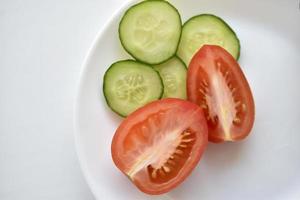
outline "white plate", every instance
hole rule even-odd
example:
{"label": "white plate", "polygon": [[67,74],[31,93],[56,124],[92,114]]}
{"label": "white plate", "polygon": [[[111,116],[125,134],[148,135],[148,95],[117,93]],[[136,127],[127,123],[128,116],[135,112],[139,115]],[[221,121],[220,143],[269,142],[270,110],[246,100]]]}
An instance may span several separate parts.
{"label": "white plate", "polygon": [[239,61],[250,84],[253,92],[256,105],[256,121],[252,132],[248,138],[240,143],[210,144],[203,158],[198,166],[187,180],[173,191],[165,195],[153,197],[141,193],[130,182],[114,165],[111,158],[110,147],[112,136],[122,119],[112,112],[106,105],[102,92],[102,80],[104,73],[111,63],[121,59],[131,58],[122,48],[118,39],[118,23],[122,14],[129,5],[123,7],[99,34],[88,54],[81,77],[78,95],[75,108],[75,127],[77,148],[82,168],[88,183],[97,199],[118,200],[170,199],[175,200],[194,200],[198,199],[213,200],[267,199],[278,200],[300,199],[300,35],[300,12],[297,0],[280,0],[276,1],[268,0],[175,0],[170,3],[173,3],[181,13],[183,21],[194,15],[202,13],[212,13],[221,17],[233,27],[241,41],[241,56]]}

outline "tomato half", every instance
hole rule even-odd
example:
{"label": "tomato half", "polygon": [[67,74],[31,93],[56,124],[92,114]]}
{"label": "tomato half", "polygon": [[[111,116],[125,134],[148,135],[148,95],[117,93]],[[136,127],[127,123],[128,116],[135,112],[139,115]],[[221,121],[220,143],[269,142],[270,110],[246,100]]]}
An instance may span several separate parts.
{"label": "tomato half", "polygon": [[111,148],[113,161],[120,170],[129,177],[130,180],[142,191],[149,194],[161,194],[169,191],[183,181],[191,172],[199,161],[204,150],[208,142],[207,127],[206,121],[202,109],[198,106],[190,102],[178,99],[169,98],[160,100],[150,103],[134,112],[125,119],[121,124],[114,135]]}
{"label": "tomato half", "polygon": [[205,115],[207,119],[209,135],[209,141],[215,142],[234,141],[244,139],[250,132],[254,122],[254,100],[248,83],[239,65],[233,57],[225,50],[221,47],[213,45],[205,45],[195,54],[189,65],[187,80],[187,91],[189,100],[199,105],[203,108]]}

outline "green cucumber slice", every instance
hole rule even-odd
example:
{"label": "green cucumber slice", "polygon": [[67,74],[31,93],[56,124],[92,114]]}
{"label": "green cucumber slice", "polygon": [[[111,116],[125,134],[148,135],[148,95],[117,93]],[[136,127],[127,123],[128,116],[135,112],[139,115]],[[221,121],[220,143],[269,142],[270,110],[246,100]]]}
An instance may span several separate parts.
{"label": "green cucumber slice", "polygon": [[167,97],[174,98],[178,98],[185,99],[187,98],[186,87],[186,83],[187,69],[184,63],[178,57],[174,57],[169,60],[159,65],[154,66],[154,69],[158,71],[163,81],[164,87],[163,99],[164,98],[169,98]]}
{"label": "green cucumber slice", "polygon": [[107,103],[110,108],[115,112],[123,117],[127,116],[134,111],[139,108],[150,102],[155,100],[160,99],[163,93],[163,84],[161,79],[158,73],[152,67],[142,63],[132,60],[122,60],[124,61],[119,61],[111,65],[104,75],[103,86],[103,92]]}
{"label": "green cucumber slice", "polygon": [[177,10],[171,4],[166,1],[160,0],[148,0],[137,4],[129,8],[124,15],[119,25],[119,37],[122,45],[127,52],[138,61],[150,64],[158,64],[167,60],[176,54],[176,53],[180,38],[182,25],[180,16]]}
{"label": "green cucumber slice", "polygon": [[191,18],[183,25],[181,39],[177,53],[177,54],[185,63],[188,67],[190,61],[195,53],[205,44],[209,44],[218,45],[222,47],[228,51],[234,58],[238,59],[240,54],[240,43],[238,38],[235,33],[230,27],[227,23],[220,18],[214,15],[208,14],[203,14]]}

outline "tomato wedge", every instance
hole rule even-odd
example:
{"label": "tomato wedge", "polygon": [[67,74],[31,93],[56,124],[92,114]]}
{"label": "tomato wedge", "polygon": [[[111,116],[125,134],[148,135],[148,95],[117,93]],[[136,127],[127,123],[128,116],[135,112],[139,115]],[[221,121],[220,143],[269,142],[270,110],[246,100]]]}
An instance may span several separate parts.
{"label": "tomato wedge", "polygon": [[111,148],[113,161],[118,168],[143,192],[154,195],[167,192],[182,182],[191,172],[199,161],[208,141],[207,124],[202,110],[199,106],[188,101],[171,98],[167,98],[150,103],[134,112],[125,119],[121,124],[114,135]]}
{"label": "tomato wedge", "polygon": [[213,45],[205,45],[195,54],[189,65],[187,80],[187,91],[189,100],[199,105],[203,108],[208,123],[209,141],[218,143],[219,142],[240,140],[246,137],[251,131],[254,121],[254,100],[248,83],[239,65],[233,57],[226,50],[221,47]]}

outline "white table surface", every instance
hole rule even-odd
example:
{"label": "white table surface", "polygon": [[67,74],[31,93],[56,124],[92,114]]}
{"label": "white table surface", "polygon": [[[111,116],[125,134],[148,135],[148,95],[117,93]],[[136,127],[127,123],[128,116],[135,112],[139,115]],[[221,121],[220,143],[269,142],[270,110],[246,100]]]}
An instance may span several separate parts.
{"label": "white table surface", "polygon": [[45,1],[35,0],[0,0],[0,133],[0,200],[61,200],[89,200],[94,199],[82,175],[76,153],[73,134],[73,106],[82,63],[97,33],[114,12],[123,4],[125,0],[49,0]]}

